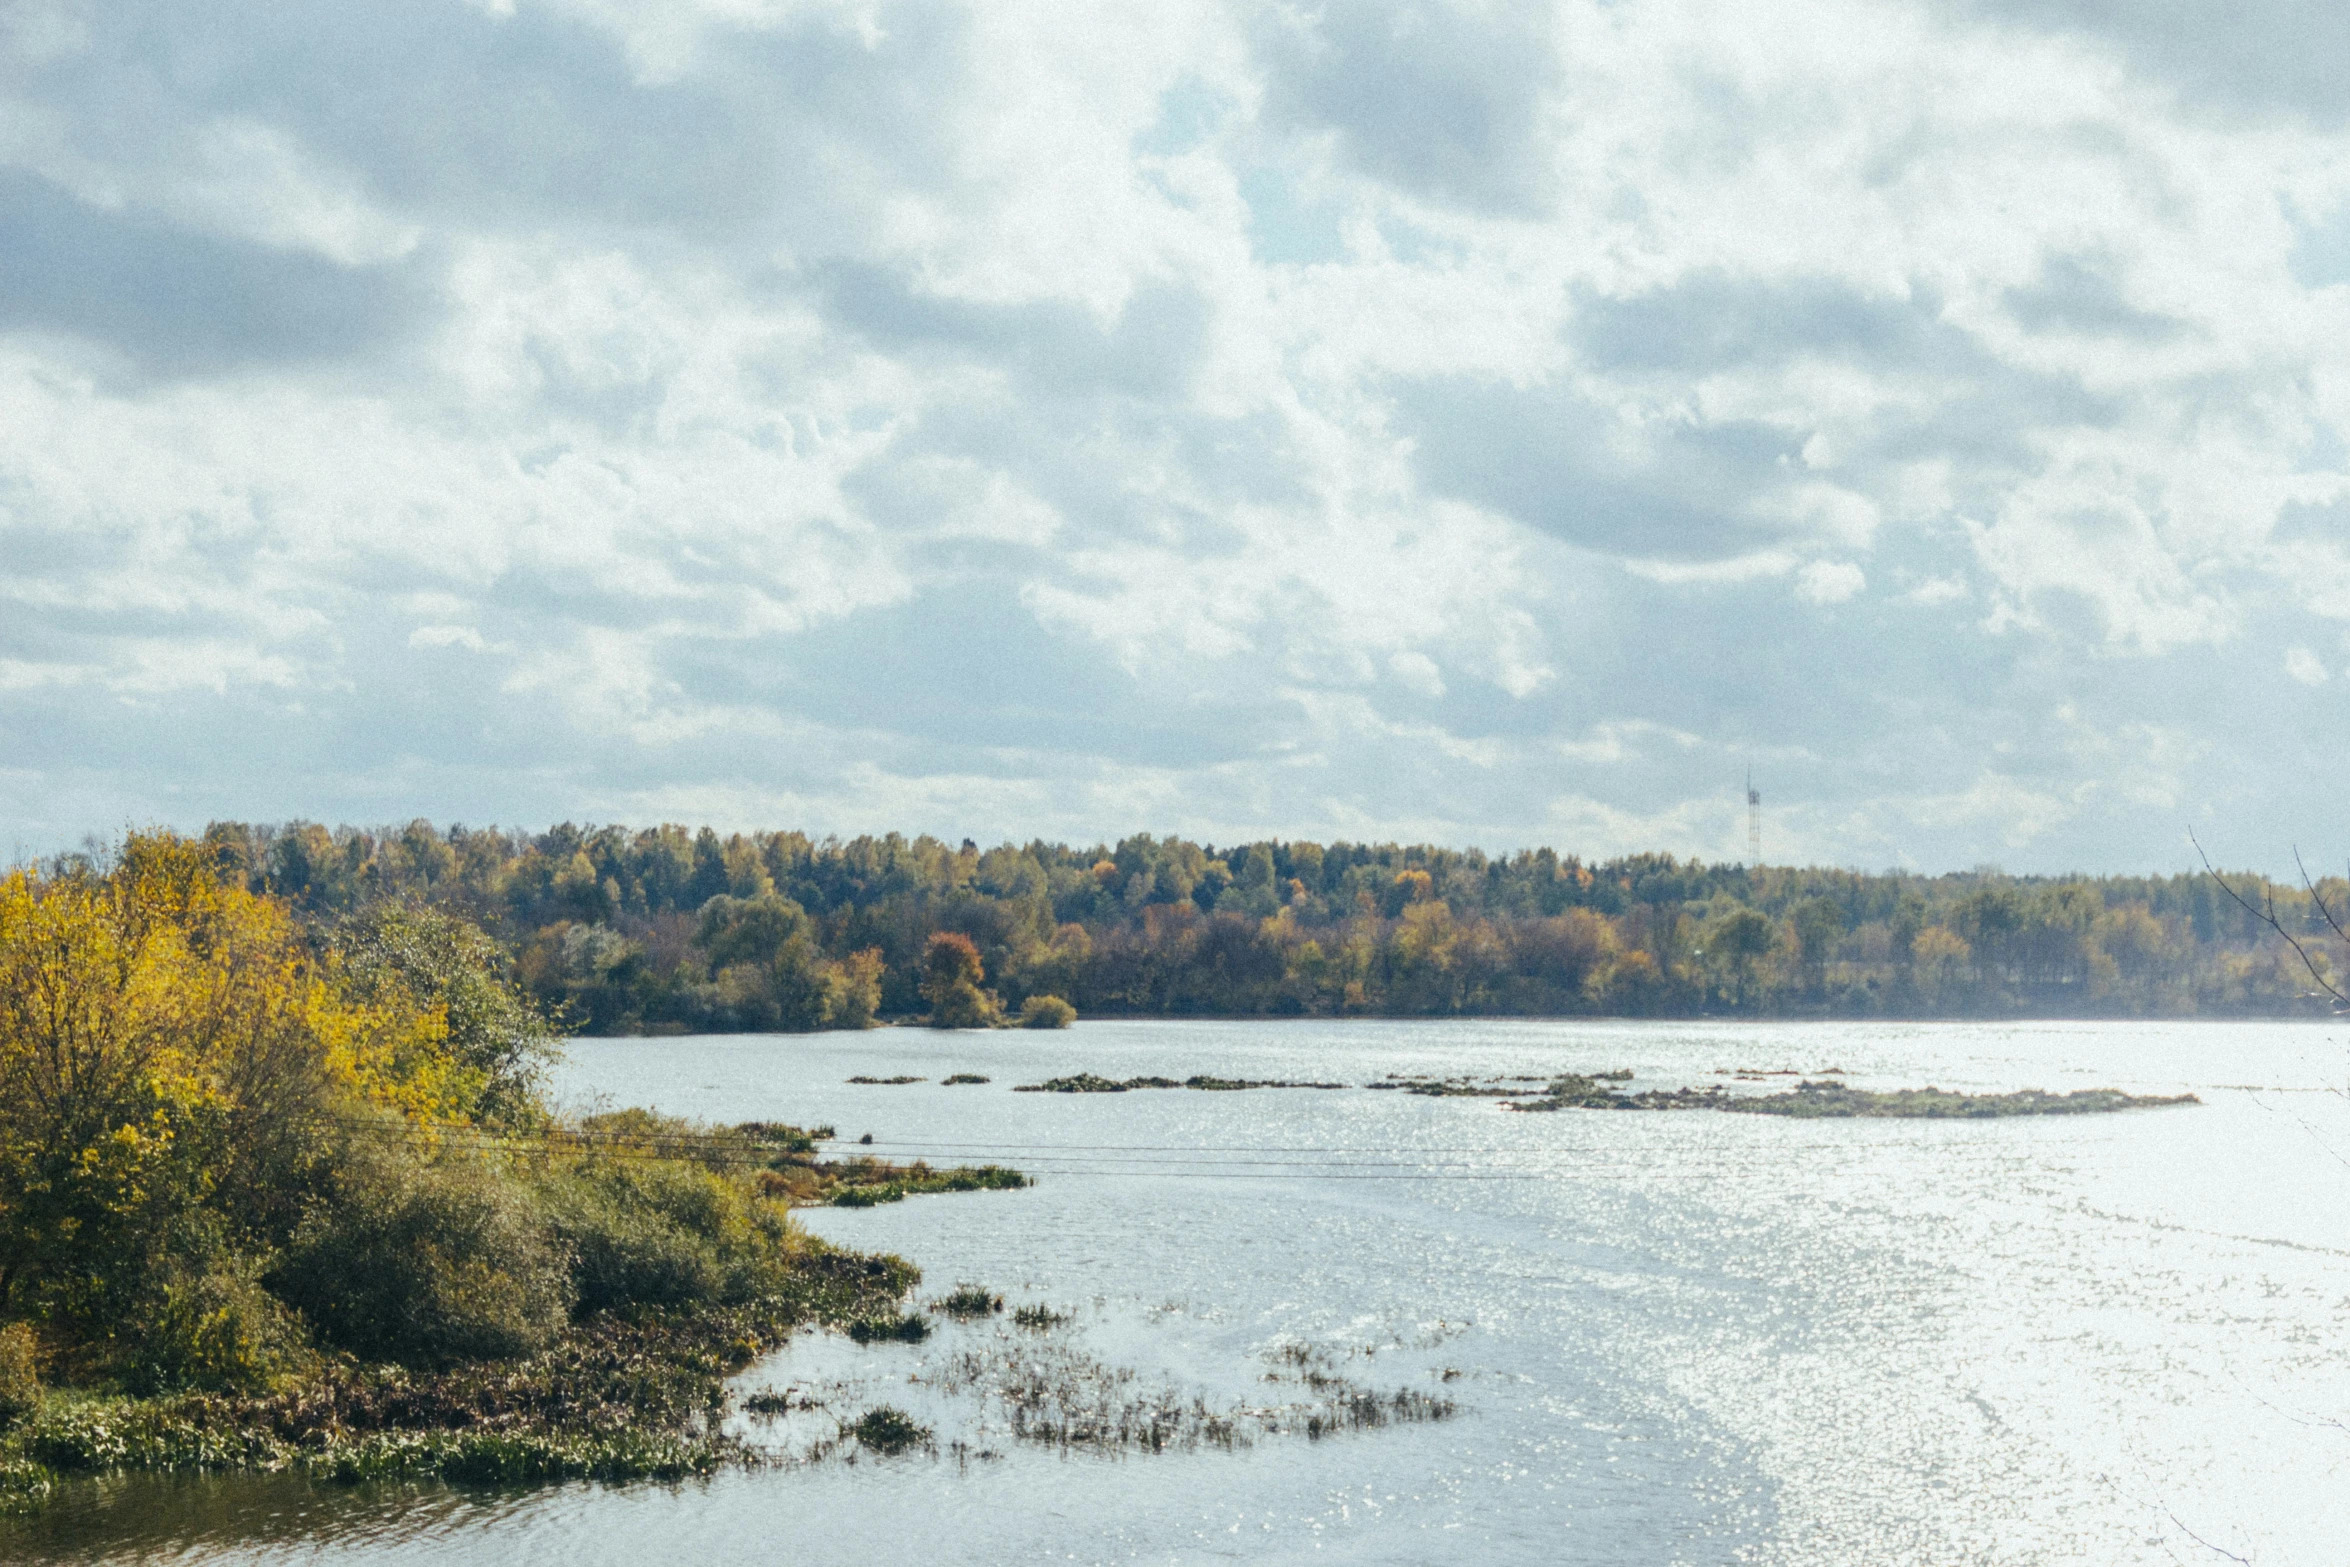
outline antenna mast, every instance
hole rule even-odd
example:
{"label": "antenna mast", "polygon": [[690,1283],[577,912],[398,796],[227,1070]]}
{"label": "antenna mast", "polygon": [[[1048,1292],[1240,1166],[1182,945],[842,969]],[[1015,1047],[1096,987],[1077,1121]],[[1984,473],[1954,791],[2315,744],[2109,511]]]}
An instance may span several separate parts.
{"label": "antenna mast", "polygon": [[1761,795],[1753,786],[1751,767],[1747,774],[1747,788],[1749,859],[1750,866],[1759,866],[1761,861]]}

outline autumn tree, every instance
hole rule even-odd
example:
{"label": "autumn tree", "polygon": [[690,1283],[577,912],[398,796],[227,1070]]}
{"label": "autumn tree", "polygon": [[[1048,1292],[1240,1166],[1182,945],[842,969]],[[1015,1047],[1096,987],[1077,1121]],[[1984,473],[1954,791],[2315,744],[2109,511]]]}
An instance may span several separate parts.
{"label": "autumn tree", "polygon": [[956,931],[935,932],[926,944],[921,992],[932,1005],[931,1026],[939,1028],[989,1028],[1001,1019],[997,999],[980,987],[985,976],[980,954],[970,938]]}

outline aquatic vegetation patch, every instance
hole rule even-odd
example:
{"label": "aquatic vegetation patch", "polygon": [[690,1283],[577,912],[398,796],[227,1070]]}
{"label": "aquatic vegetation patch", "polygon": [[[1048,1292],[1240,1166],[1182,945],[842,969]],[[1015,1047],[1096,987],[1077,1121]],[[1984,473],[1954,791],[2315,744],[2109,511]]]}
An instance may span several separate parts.
{"label": "aquatic vegetation patch", "polygon": [[2104,1113],[2201,1103],[2197,1095],[2134,1095],[2111,1088],[2085,1089],[2061,1095],[2035,1090],[1981,1094],[1936,1089],[1859,1090],[1844,1083],[1805,1078],[1791,1090],[1768,1094],[1733,1094],[1721,1085],[1627,1093],[1604,1088],[1587,1078],[1566,1078],[1554,1083],[1542,1097],[1504,1103],[1506,1111],[1543,1112],[1580,1108],[1669,1111],[1690,1109],[1797,1118],[1986,1118]]}
{"label": "aquatic vegetation patch", "polygon": [[1004,1310],[1004,1298],[977,1285],[962,1284],[937,1301],[937,1309],[947,1315],[960,1319],[978,1318],[1000,1313]]}
{"label": "aquatic vegetation patch", "polygon": [[1312,1377],[1277,1374],[1267,1380],[1297,1385],[1307,1397],[1274,1403],[1217,1403],[1169,1384],[1144,1382],[1132,1369],[1112,1366],[1069,1344],[1008,1340],[950,1356],[932,1379],[941,1392],[977,1395],[1005,1420],[1016,1440],[1066,1449],[1157,1452],[1250,1446],[1258,1438],[1294,1433],[1315,1440],[1344,1431],[1450,1418],[1458,1409],[1452,1400],[1407,1390],[1384,1394],[1317,1368]]}
{"label": "aquatic vegetation patch", "polygon": [[1371,1089],[1400,1091],[1419,1096],[1448,1097],[1512,1098],[1526,1095],[1526,1089],[1509,1085],[1537,1082],[1549,1083],[1553,1092],[1562,1084],[1597,1086],[1603,1083],[1629,1082],[1634,1074],[1628,1069],[1615,1069],[1583,1074],[1559,1074],[1548,1076],[1470,1076],[1432,1077],[1395,1074],[1364,1086]]}
{"label": "aquatic vegetation patch", "polygon": [[1073,1314],[1059,1312],[1041,1303],[1031,1303],[1017,1308],[1011,1316],[1015,1326],[1032,1331],[1043,1332],[1064,1325],[1073,1319]]}
{"label": "aquatic vegetation patch", "polygon": [[0,1516],[37,1510],[53,1497],[59,1480],[55,1472],[36,1461],[20,1456],[0,1456]]}
{"label": "aquatic vegetation patch", "polygon": [[992,1079],[987,1075],[963,1072],[950,1075],[941,1080],[943,1086],[970,1085],[982,1085],[990,1083]]}
{"label": "aquatic vegetation patch", "polygon": [[872,1315],[851,1320],[847,1328],[848,1335],[855,1343],[864,1344],[887,1342],[921,1343],[930,1336],[929,1320],[917,1313],[905,1312]]}
{"label": "aquatic vegetation patch", "polygon": [[847,1083],[854,1085],[887,1086],[898,1086],[914,1084],[926,1081],[924,1077],[908,1075],[899,1075],[887,1077],[856,1075],[846,1079]]}
{"label": "aquatic vegetation patch", "polygon": [[1201,1091],[1232,1091],[1254,1089],[1342,1089],[1350,1086],[1345,1083],[1275,1079],[1258,1080],[1222,1078],[1198,1073],[1181,1081],[1161,1076],[1141,1076],[1115,1081],[1088,1072],[1049,1079],[1040,1083],[1014,1086],[1013,1093],[1119,1093],[1148,1089],[1187,1089]]}
{"label": "aquatic vegetation patch", "polygon": [[983,1190],[1019,1190],[1034,1184],[1031,1178],[1018,1171],[994,1164],[935,1169],[920,1160],[903,1167],[862,1160],[838,1165],[818,1167],[839,1181],[829,1200],[832,1206],[858,1208],[902,1201],[907,1196]]}
{"label": "aquatic vegetation patch", "polygon": [[917,1445],[928,1445],[932,1437],[931,1429],[919,1424],[909,1415],[893,1406],[881,1405],[866,1412],[845,1429],[845,1434],[853,1436],[863,1448],[884,1455],[901,1453]]}

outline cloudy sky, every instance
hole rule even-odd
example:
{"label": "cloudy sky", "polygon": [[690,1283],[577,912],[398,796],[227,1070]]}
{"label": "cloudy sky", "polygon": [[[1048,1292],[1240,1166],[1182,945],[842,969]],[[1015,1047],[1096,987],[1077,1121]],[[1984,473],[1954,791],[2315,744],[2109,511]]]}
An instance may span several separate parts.
{"label": "cloudy sky", "polygon": [[248,819],[687,822],[1091,839],[1141,830],[1744,856],[1746,770],[1766,794],[1766,858],[1864,866],[2180,869],[2190,826],[2234,864],[2350,852],[2342,784],[2350,746],[2350,14],[2337,0],[1273,4],[839,0],[341,0],[330,6],[0,0],[0,846],[35,853],[134,823]]}

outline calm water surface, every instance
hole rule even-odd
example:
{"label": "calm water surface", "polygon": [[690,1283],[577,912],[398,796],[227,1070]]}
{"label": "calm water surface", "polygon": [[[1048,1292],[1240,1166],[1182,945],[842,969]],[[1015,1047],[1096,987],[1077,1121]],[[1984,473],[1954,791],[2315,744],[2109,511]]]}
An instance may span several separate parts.
{"label": "calm water surface", "polygon": [[[835,1411],[892,1401],[992,1456],[827,1460],[684,1485],[580,1485],[508,1495],[420,1485],[339,1490],[282,1478],[90,1482],[42,1520],[0,1528],[0,1558],[66,1561],[768,1562],[783,1556],[919,1562],[1920,1563],[2342,1562],[2350,1546],[2350,1052],[2343,1029],[2317,1025],[1950,1025],[1270,1024],[1086,1023],[1067,1033],[575,1042],[556,1084],[568,1104],[644,1104],[695,1117],[830,1122],[889,1157],[1000,1159],[1039,1174],[1039,1187],[806,1215],[831,1240],[901,1252],[926,1268],[925,1296],[965,1280],[1075,1315],[1048,1344],[1220,1402],[1279,1397],[1262,1380],[1284,1346],[1305,1346],[1368,1387],[1449,1392],[1464,1410],[1451,1422],[1167,1455],[1071,1456],[1010,1440],[979,1406],[936,1391],[948,1356],[1022,1341],[1001,1323],[946,1328],[927,1345],[863,1349],[809,1334],[752,1371],[742,1385],[817,1390]],[[2194,1091],[2202,1107],[2108,1116],[1979,1122],[1798,1122],[1702,1113],[1505,1115],[1488,1102],[1357,1091],[1014,1096],[1010,1085],[1070,1071],[1369,1079],[1388,1073],[1543,1073],[1631,1067],[1641,1087],[1712,1081],[1715,1069],[1837,1067],[1859,1085]],[[823,1415],[744,1430],[790,1446]],[[847,1086],[845,1077],[906,1072],[933,1080],[906,1087]],[[939,1087],[952,1071],[988,1073],[984,1087]]]}

